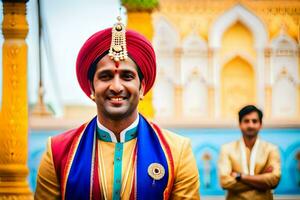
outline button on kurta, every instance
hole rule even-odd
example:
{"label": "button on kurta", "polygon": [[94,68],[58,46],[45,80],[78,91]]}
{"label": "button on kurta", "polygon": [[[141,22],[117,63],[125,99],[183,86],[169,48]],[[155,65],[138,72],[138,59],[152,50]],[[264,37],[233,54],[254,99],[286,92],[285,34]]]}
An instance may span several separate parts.
{"label": "button on kurta", "polygon": [[123,147],[123,143],[116,143],[115,146],[114,163],[114,174],[113,191],[113,199],[115,200],[120,199],[121,184],[122,176],[122,165]]}

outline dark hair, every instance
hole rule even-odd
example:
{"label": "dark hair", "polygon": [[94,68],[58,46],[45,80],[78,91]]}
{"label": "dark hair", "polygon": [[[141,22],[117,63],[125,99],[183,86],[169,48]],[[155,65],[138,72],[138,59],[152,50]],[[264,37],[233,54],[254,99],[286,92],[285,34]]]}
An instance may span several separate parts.
{"label": "dark hair", "polygon": [[[97,64],[107,53],[108,55],[108,51],[105,52],[96,59],[91,65],[91,66],[88,71],[88,79],[92,84],[93,82],[94,74],[95,74],[97,66]],[[140,69],[136,63],[135,63],[137,66],[137,71],[140,82],[141,83],[144,77],[141,70]],[[132,60],[135,62],[133,59]]]}
{"label": "dark hair", "polygon": [[107,54],[108,54],[109,51],[108,50],[106,51],[98,57],[97,57],[93,63],[91,65],[88,71],[88,79],[92,84],[93,82],[93,80],[97,65],[98,62]]}
{"label": "dark hair", "polygon": [[238,116],[239,114],[239,122],[241,123],[242,120],[244,116],[249,114],[250,113],[255,112],[257,113],[259,117],[260,123],[262,123],[263,114],[262,111],[253,105],[248,105],[244,107],[239,111]]}

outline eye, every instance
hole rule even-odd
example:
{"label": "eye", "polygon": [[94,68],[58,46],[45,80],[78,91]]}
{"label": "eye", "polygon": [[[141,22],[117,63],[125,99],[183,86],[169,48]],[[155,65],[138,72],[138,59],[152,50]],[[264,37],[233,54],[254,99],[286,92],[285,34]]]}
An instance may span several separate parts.
{"label": "eye", "polygon": [[135,75],[131,72],[124,72],[124,74],[123,72],[121,76],[122,78],[123,79],[127,81],[133,80],[135,77]]}
{"label": "eye", "polygon": [[112,75],[110,73],[104,72],[102,74],[101,72],[98,76],[98,79],[103,81],[107,81],[111,79],[112,77]]}
{"label": "eye", "polygon": [[244,123],[249,123],[249,119],[244,119]]}
{"label": "eye", "polygon": [[257,119],[253,119],[252,121],[253,123],[257,123],[259,121]]}

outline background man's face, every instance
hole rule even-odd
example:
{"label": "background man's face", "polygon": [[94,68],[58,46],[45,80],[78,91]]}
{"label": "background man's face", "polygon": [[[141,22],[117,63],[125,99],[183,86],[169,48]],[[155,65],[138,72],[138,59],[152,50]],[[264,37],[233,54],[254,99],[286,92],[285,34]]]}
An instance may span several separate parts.
{"label": "background man's face", "polygon": [[258,133],[261,128],[262,125],[259,119],[258,113],[256,112],[251,112],[243,117],[239,125],[241,130],[243,134],[243,136],[249,137],[253,137],[257,136]]}
{"label": "background man's face", "polygon": [[98,62],[93,80],[93,83],[95,95],[95,101],[97,105],[98,113],[101,113],[101,116],[113,120],[119,120],[136,114],[138,105],[139,99],[143,94],[144,88],[144,84],[140,85],[141,84],[138,76],[137,67],[135,63],[129,58],[125,61],[121,61],[118,67],[116,67],[116,63],[112,60],[106,55]]}

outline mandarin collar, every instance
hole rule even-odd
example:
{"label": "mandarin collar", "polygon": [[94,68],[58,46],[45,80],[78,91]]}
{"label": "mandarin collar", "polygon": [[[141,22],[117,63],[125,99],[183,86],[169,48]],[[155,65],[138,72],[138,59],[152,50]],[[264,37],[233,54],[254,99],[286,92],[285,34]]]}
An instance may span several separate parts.
{"label": "mandarin collar", "polygon": [[[110,130],[103,125],[99,121],[97,116],[97,128],[96,132],[97,134],[97,138],[103,141],[108,142],[118,143],[116,135]],[[137,137],[137,129],[139,121],[139,115],[137,115],[137,117],[135,121],[130,125],[122,131],[120,133],[120,143],[128,142],[129,141]]]}

